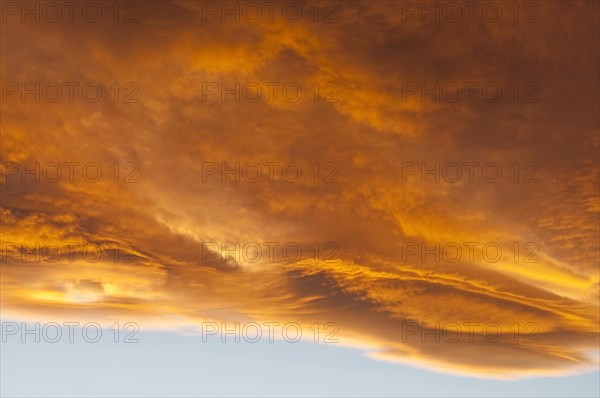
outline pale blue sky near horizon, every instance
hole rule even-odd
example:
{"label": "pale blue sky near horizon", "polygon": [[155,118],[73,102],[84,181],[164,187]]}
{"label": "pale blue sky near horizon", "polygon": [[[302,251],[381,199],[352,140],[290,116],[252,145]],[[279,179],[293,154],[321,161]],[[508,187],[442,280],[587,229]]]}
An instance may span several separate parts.
{"label": "pale blue sky near horizon", "polygon": [[36,344],[30,336],[25,344],[18,336],[6,336],[6,343],[2,342],[1,357],[1,386],[0,393],[2,397],[23,396],[154,396],[357,396],[438,397],[600,397],[600,372],[568,376],[528,378],[516,381],[496,380],[453,375],[372,359],[359,350],[339,345],[308,342],[291,343],[283,341],[270,343],[265,339],[253,344],[242,341],[222,343],[216,338],[209,338],[205,344],[200,336],[161,332],[140,332],[136,336],[140,342],[131,344],[115,343],[108,336],[93,344],[76,337],[73,344],[65,337],[55,344],[43,341]]}

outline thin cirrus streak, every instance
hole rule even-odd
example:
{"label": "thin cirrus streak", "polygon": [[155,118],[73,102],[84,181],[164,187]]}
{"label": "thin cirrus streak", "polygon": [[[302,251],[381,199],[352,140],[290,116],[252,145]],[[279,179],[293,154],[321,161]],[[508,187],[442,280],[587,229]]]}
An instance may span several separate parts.
{"label": "thin cirrus streak", "polygon": [[[110,19],[94,24],[46,24],[2,23],[2,35],[2,313],[14,319],[61,319],[72,315],[92,319],[133,318],[150,328],[175,330],[209,320],[289,321],[309,326],[315,322],[336,322],[340,343],[363,349],[375,358],[488,377],[512,378],[583,371],[598,366],[599,308],[598,242],[599,232],[598,102],[598,3],[543,2],[538,22],[516,29],[511,23],[423,24],[417,19],[402,20],[399,2],[350,2],[342,4],[335,23],[261,21],[254,23],[203,23],[201,2],[143,2],[137,24],[115,24]],[[302,258],[289,262],[280,255],[254,262],[244,258],[203,257],[209,243],[296,242],[306,250],[315,242],[336,244],[331,258]],[[506,94],[502,101],[443,102],[406,94],[407,82],[501,82]],[[97,102],[64,99],[54,102],[8,94],[9,82],[98,82],[105,93]],[[287,101],[280,95],[255,101],[206,93],[223,82],[296,82],[306,90],[298,101]],[[454,162],[501,163],[503,178],[496,182],[462,179],[457,183],[421,179],[419,168]],[[61,245],[94,243],[129,257],[129,261],[85,260],[79,249],[55,261],[21,261],[20,244],[32,249],[36,243]],[[301,180],[221,181],[221,164],[297,163],[303,172]],[[54,163],[100,164],[104,177],[93,183],[78,178],[36,182],[30,174],[22,180],[15,166]],[[493,243],[503,254],[493,261],[479,249],[450,263],[422,251],[453,242]],[[507,88],[516,81],[540,83],[539,103],[515,103]],[[473,331],[437,341],[427,330],[452,323]],[[535,183],[513,182],[515,165],[536,164]],[[122,87],[134,81],[136,102],[114,101],[114,81]],[[335,101],[314,101],[311,83],[323,88],[335,81]],[[326,170],[313,181],[314,164],[334,165],[331,182],[323,183]],[[483,328],[492,322],[504,332],[495,342],[483,337]],[[533,242],[520,256],[534,255],[533,261],[514,260],[516,242],[521,249]],[[220,170],[207,175],[208,162]]]}

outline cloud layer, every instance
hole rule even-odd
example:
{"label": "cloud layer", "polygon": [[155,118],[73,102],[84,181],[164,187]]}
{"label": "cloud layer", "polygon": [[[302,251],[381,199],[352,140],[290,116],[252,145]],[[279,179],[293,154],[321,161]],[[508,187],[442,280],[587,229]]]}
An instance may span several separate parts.
{"label": "cloud layer", "polygon": [[[13,14],[2,25],[2,309],[4,316],[142,320],[153,327],[176,329],[209,320],[246,320],[338,323],[340,342],[361,348],[377,358],[490,377],[512,377],[570,372],[597,366],[599,293],[598,36],[598,3],[541,1],[534,23],[516,22],[507,8],[497,24],[482,19],[425,23],[400,2],[346,2],[321,11],[320,18],[335,10],[333,23],[305,17],[293,24],[279,16],[254,22],[222,22],[198,2],[142,2],[136,10],[137,23],[115,23],[107,8],[99,22],[23,22]],[[35,245],[59,244],[64,255],[57,261],[22,259],[21,247],[34,251]],[[254,242],[264,249],[257,262],[237,252],[221,258],[212,243],[229,248]],[[457,84],[462,88],[472,83],[474,100],[447,101]],[[81,249],[88,243],[102,246],[102,257],[93,263]],[[256,182],[241,171],[248,164],[261,165],[262,178]],[[293,261],[280,248],[294,241],[304,254]],[[502,87],[499,101],[485,99],[481,86]],[[94,90],[80,91],[90,82],[101,86],[102,98],[93,103]],[[97,182],[89,182],[80,171],[94,162],[86,177],[103,170]],[[433,89],[437,83],[451,91],[421,96],[423,88]],[[47,82],[59,82],[63,97],[52,103],[53,88]],[[52,162],[62,165],[62,177],[52,183]],[[40,102],[22,89],[40,84]],[[39,164],[39,181],[21,171]],[[233,174],[221,176],[224,169],[233,170],[240,164],[240,183]],[[77,162],[71,182],[64,162]],[[462,336],[452,337],[450,324],[460,324]],[[502,329],[503,335],[494,341],[490,323]],[[72,102],[64,82],[76,82]],[[280,243],[268,258],[266,242]],[[453,181],[456,163],[461,166],[462,177]],[[427,330],[442,329],[440,342]],[[301,88],[301,98],[293,100],[296,86]],[[465,163],[473,164],[472,182]]]}

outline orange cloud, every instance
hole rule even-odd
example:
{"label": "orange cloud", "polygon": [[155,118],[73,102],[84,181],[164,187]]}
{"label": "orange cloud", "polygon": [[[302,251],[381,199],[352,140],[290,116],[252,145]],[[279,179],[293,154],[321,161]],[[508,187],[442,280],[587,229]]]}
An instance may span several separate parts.
{"label": "orange cloud", "polygon": [[[191,2],[154,2],[141,5],[138,24],[20,24],[17,18],[2,25],[2,82],[2,214],[2,310],[6,317],[56,319],[72,316],[109,322],[114,318],[136,320],[147,327],[179,331],[207,320],[293,321],[305,325],[333,322],[339,325],[339,343],[361,348],[376,359],[407,362],[444,371],[507,378],[575,372],[597,366],[599,283],[598,267],[599,209],[597,110],[599,105],[597,64],[598,42],[593,16],[599,5],[566,6],[559,2],[544,3],[539,23],[518,27],[490,23],[426,25],[413,19],[404,24],[394,2],[388,4],[392,11],[370,2],[343,3],[336,23],[265,21],[250,23],[202,22],[202,8]],[[499,82],[507,91],[500,102],[449,103],[405,96],[403,82]],[[420,172],[405,182],[405,164],[425,165],[430,171],[450,162],[499,163],[503,178],[491,183],[477,174],[475,181],[422,181]],[[236,254],[203,258],[212,241],[230,247],[252,243],[298,243],[305,255],[290,262],[280,250],[255,262]],[[59,102],[34,101],[34,95],[8,94],[15,83],[79,82],[73,102],[65,90]],[[236,84],[277,82],[275,97],[249,101],[243,93],[205,96],[206,83],[226,83],[229,90]],[[515,103],[509,88],[516,82],[539,82],[540,103]],[[223,161],[230,171],[251,163],[262,165],[263,178],[256,182],[222,175]],[[422,252],[451,244],[462,246],[465,253],[456,261],[446,261],[441,253]],[[88,100],[78,89],[91,81],[104,93],[97,102]],[[287,82],[302,87],[302,99],[287,102],[281,90]],[[292,162],[302,169],[297,181],[291,182],[281,169]],[[526,164],[537,164],[536,183],[524,183]],[[502,252],[493,262],[481,248],[491,243]],[[63,175],[52,183],[54,170],[49,164],[59,164]],[[207,176],[207,163],[219,165],[218,174]],[[464,246],[469,241],[479,245],[470,257]],[[268,176],[271,165],[277,172],[272,182]],[[314,259],[314,242],[319,243],[319,257]]]}

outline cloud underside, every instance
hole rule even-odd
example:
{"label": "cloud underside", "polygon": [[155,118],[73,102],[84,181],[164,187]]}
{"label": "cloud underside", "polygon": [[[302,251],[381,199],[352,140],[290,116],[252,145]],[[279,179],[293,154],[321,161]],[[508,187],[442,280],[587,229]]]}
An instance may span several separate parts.
{"label": "cloud underside", "polygon": [[[92,263],[79,252],[54,262],[24,261],[11,245],[2,261],[2,315],[20,318],[136,320],[152,328],[175,330],[210,320],[246,320],[338,324],[340,342],[365,350],[374,358],[487,377],[516,377],[574,372],[597,367],[599,307],[598,98],[598,4],[543,2],[538,24],[421,24],[415,19],[403,23],[398,3],[356,2],[342,4],[337,23],[202,23],[201,11],[192,2],[142,4],[137,24],[26,24],[2,24],[2,82],[100,82],[106,95],[97,103],[64,100],[53,103],[9,99],[2,104],[2,163],[97,162],[108,174],[110,165],[136,163],[138,183],[113,183],[111,174],[100,181],[23,182],[9,174],[2,186],[2,241],[33,246],[35,242],[103,246],[103,257]],[[497,103],[450,103],[402,99],[402,82],[500,82],[505,88],[516,82],[536,81],[541,86],[540,103],[516,104],[509,95]],[[508,174],[510,164],[537,163],[539,183],[513,183],[511,174],[499,182],[421,183],[418,179],[402,182],[403,163],[498,162]],[[203,182],[202,163],[297,162],[305,173],[301,181],[220,182],[217,177]],[[202,99],[203,82],[283,82],[297,82],[305,89],[299,102],[285,102],[277,89],[273,100],[222,102],[218,95]],[[216,256],[205,262],[202,243],[297,242],[308,254],[297,260],[250,261]],[[430,248],[450,242],[498,242],[504,254],[493,263],[479,254],[453,262],[406,254],[407,242]],[[138,103],[114,103],[110,88],[115,83],[136,82]],[[337,183],[314,183],[311,165],[335,163]],[[334,82],[338,102],[314,101],[311,83],[323,87]],[[522,248],[530,241],[536,244],[535,262],[513,261],[515,242]],[[333,242],[338,249],[330,258],[313,258],[312,245]],[[461,324],[463,336],[437,339],[431,330]],[[504,332],[495,342],[485,338],[483,329],[492,322]],[[128,261],[113,261],[115,253]]]}

